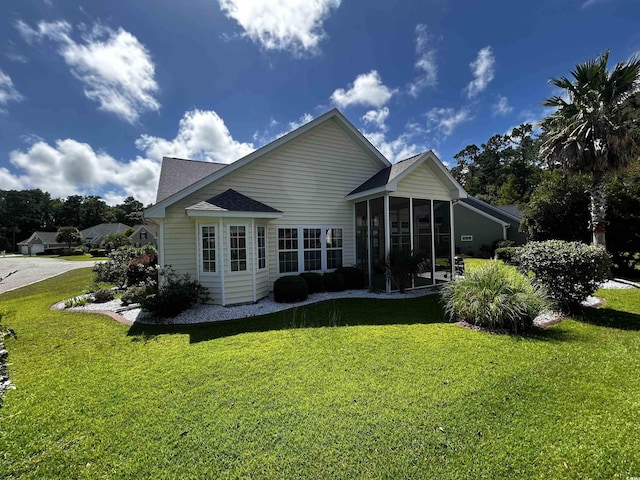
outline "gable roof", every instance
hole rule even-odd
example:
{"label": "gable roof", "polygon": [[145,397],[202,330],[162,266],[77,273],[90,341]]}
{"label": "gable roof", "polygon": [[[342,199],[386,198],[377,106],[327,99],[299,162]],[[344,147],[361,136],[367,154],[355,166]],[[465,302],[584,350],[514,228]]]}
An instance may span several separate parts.
{"label": "gable roof", "polygon": [[81,232],[83,239],[94,238],[113,233],[122,233],[129,228],[132,228],[127,225],[120,223],[103,223],[81,230]]}
{"label": "gable roof", "polygon": [[373,158],[379,162],[381,169],[392,165],[346,118],[338,109],[332,109],[324,114],[240,159],[204,177],[159,201],[154,205],[145,210],[145,217],[150,218],[164,217],[166,207],[180,200],[257,159],[297,138],[312,129],[332,119],[358,144]]}
{"label": "gable roof", "polygon": [[156,202],[159,202],[165,199],[196,182],[227,166],[227,164],[183,159],[172,157],[163,157],[157,193]]}
{"label": "gable roof", "polygon": [[232,189],[229,189],[224,192],[205,201],[200,202],[187,208],[187,215],[193,216],[197,216],[199,212],[209,213],[214,212],[217,214],[224,213],[230,213],[236,215],[242,213],[250,213],[256,216],[255,214],[271,214],[267,216],[274,217],[280,216],[282,212],[261,202],[255,200]]}
{"label": "gable roof", "polygon": [[460,200],[464,203],[464,204],[482,212],[495,218],[499,220],[504,223],[508,223],[519,222],[521,219],[511,215],[497,207],[494,206],[475,197],[469,196]]}
{"label": "gable roof", "polygon": [[522,212],[517,205],[505,205],[495,207],[501,210],[507,214],[512,216],[520,220],[522,219]]}
{"label": "gable roof", "polygon": [[36,231],[27,239],[17,243],[17,245],[24,245],[33,244],[34,240],[38,239],[44,244],[54,244],[67,245],[56,241],[57,232],[52,232]]}
{"label": "gable roof", "polygon": [[458,198],[465,198],[467,195],[463,188],[455,179],[432,150],[430,150],[397,162],[383,169],[371,177],[351,192],[345,197],[349,200],[353,200],[373,194],[385,191],[393,191],[397,190],[397,184],[420,165],[427,162],[434,166],[440,177],[450,183],[451,190],[455,192]]}
{"label": "gable roof", "polygon": [[153,223],[146,223],[148,224],[135,225],[133,228],[135,229],[133,233],[128,237],[133,237],[142,230],[145,230],[152,234],[154,237],[157,236],[158,229],[158,225]]}

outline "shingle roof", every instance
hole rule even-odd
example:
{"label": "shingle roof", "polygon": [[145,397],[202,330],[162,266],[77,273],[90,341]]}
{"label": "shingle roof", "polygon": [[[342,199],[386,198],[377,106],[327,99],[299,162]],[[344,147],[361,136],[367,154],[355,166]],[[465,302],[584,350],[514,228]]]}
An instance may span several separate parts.
{"label": "shingle roof", "polygon": [[81,233],[84,239],[91,238],[95,238],[103,235],[107,235],[113,233],[122,233],[131,227],[127,225],[120,223],[103,223],[82,230]]}
{"label": "shingle roof", "polygon": [[29,238],[22,241],[17,244],[20,245],[25,245],[29,244],[29,240],[35,235],[40,238],[43,244],[64,244],[56,241],[57,232],[51,232],[35,231]]}
{"label": "shingle roof", "polygon": [[510,215],[509,215],[504,211],[499,208],[489,204],[477,198],[470,196],[466,198],[462,198],[461,201],[498,219],[504,222],[509,223],[514,223],[514,218]]}
{"label": "shingle roof", "polygon": [[496,208],[500,209],[508,214],[520,219],[522,218],[522,212],[518,207],[517,205],[505,205],[501,206],[497,206]]}
{"label": "shingle roof", "polygon": [[227,164],[183,159],[168,157],[164,157],[162,164],[157,194],[156,202],[163,200],[196,182],[227,166]]}
{"label": "shingle roof", "polygon": [[200,202],[192,206],[188,207],[188,210],[201,210],[225,212],[256,212],[283,213],[278,210],[242,194],[232,189],[229,189],[224,192],[206,201]]}
{"label": "shingle roof", "polygon": [[420,158],[422,154],[419,154],[400,161],[399,161],[392,165],[383,169],[371,177],[347,195],[350,195],[366,191],[385,186],[399,176],[403,172],[412,165]]}

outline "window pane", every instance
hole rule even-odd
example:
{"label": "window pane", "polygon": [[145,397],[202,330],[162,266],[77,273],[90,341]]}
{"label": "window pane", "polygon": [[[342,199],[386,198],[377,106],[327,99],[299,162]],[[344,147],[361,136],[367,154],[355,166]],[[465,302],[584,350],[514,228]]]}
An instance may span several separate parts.
{"label": "window pane", "polygon": [[201,234],[202,242],[201,247],[202,271],[205,272],[212,273],[216,271],[215,260],[215,227],[211,226],[203,226],[201,229]]}

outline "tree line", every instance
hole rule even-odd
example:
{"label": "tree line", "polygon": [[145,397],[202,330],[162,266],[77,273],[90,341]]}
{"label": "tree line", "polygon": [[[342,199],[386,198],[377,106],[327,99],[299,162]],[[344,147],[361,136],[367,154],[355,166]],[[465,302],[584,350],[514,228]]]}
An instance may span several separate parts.
{"label": "tree line", "polygon": [[57,231],[60,227],[72,226],[81,230],[102,223],[121,223],[132,226],[143,223],[143,204],[132,196],[128,197],[120,204],[110,207],[101,197],[92,195],[86,196],[75,195],[69,196],[65,199],[57,198],[51,198],[50,194],[39,189],[29,190],[0,190],[0,250],[15,251],[16,243],[27,238],[35,231]]}

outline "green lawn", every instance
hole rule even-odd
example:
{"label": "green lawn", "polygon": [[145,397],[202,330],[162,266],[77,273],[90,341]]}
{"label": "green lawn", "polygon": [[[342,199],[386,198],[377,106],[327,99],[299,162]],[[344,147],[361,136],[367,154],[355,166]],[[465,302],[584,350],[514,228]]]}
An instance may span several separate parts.
{"label": "green lawn", "polygon": [[253,319],[207,326],[129,328],[102,316],[48,310],[52,303],[79,293],[91,280],[90,269],[82,269],[0,296],[0,310],[12,312],[3,321],[19,335],[7,341],[12,379],[18,390],[7,392],[0,414],[0,478],[358,478],[626,478],[640,473],[640,290],[598,292],[608,300],[607,308],[589,312],[583,320],[568,320],[536,335],[510,336],[474,332],[444,322],[437,296],[402,301],[344,300]]}

